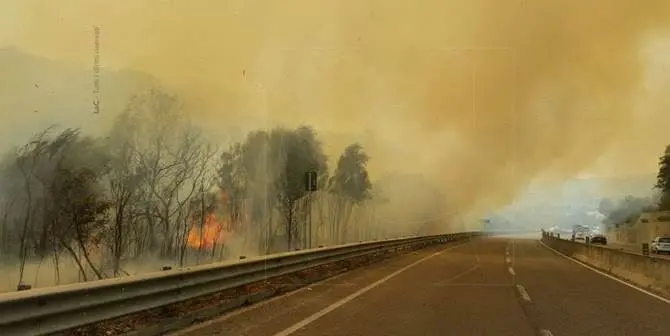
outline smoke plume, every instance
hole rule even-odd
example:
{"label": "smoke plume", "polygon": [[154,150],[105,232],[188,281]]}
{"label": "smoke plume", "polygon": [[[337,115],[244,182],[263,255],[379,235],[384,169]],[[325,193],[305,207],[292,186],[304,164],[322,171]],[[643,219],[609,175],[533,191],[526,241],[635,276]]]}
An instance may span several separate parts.
{"label": "smoke plume", "polygon": [[340,1],[287,0],[277,1],[134,1],[121,3],[89,0],[48,2],[15,0],[8,6],[15,29],[5,29],[4,40],[37,54],[78,63],[88,67],[92,64],[93,26],[101,26],[102,64],[115,68],[126,67],[154,75],[186,96],[193,119],[217,132],[235,125],[242,128],[262,125],[310,123],[332,139],[324,139],[336,154],[351,140],[361,140],[371,156],[372,174],[393,170],[424,174],[443,187],[453,209],[472,210],[508,200],[538,175],[564,179],[595,165],[612,174],[635,170],[649,172],[669,136],[649,129],[670,124],[667,96],[650,93],[648,52],[664,35],[670,20],[670,1],[590,0],[550,0],[388,1],[374,0]]}

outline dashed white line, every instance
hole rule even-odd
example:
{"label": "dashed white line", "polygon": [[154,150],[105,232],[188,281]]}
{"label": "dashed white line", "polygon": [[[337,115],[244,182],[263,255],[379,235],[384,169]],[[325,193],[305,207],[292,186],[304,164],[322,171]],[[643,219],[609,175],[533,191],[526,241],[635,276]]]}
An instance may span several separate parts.
{"label": "dashed white line", "polygon": [[516,264],[516,243],[515,245],[514,240],[512,240],[512,266],[513,268]]}
{"label": "dashed white line", "polygon": [[542,329],[541,331],[540,329],[540,335],[545,336],[553,336],[553,334],[550,330],[546,329]]}
{"label": "dashed white line", "polygon": [[511,259],[508,257],[506,257],[505,260],[507,264],[510,264],[511,263]]}
{"label": "dashed white line", "polygon": [[476,264],[472,267],[457,274],[443,281],[444,284],[449,283],[468,274],[472,272],[480,267],[478,264]]}
{"label": "dashed white line", "polygon": [[525,288],[521,285],[516,285],[518,291],[523,299],[529,302],[531,302],[531,299],[528,293]]}
{"label": "dashed white line", "polygon": [[515,272],[513,268],[512,267],[508,267],[508,270],[511,275],[515,275]]}

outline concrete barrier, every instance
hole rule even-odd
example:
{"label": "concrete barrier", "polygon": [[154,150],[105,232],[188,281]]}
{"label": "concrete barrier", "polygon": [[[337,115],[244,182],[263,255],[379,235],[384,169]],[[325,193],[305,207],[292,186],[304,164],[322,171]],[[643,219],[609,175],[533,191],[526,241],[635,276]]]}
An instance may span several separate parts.
{"label": "concrete barrier", "polygon": [[546,245],[567,256],[573,258],[600,270],[604,271],[616,277],[657,293],[670,298],[670,260],[621,250],[610,249],[600,246],[582,244],[560,239],[546,235],[541,239]]}

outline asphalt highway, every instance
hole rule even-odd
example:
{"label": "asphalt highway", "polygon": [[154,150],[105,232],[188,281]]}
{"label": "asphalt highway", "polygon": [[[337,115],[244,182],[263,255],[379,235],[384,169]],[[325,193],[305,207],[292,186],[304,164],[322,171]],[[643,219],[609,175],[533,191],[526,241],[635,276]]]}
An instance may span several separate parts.
{"label": "asphalt highway", "polygon": [[427,335],[444,336],[493,335],[497,336],[556,335],[574,336],[619,335],[670,335],[670,304],[586,268],[553,252],[540,244],[537,240],[507,236],[499,238],[481,238],[456,246],[433,247],[353,271],[283,296],[252,306],[174,334],[182,336],[226,335],[281,336],[306,336],[337,335],[348,336]]}

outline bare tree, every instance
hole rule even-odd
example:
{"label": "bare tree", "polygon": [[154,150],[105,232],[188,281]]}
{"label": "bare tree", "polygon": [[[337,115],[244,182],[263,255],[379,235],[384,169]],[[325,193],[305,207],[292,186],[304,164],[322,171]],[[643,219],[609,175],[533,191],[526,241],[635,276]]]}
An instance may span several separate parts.
{"label": "bare tree", "polygon": [[158,250],[163,258],[177,257],[185,219],[188,215],[187,206],[193,197],[198,195],[199,185],[207,172],[210,161],[216,150],[205,141],[200,131],[188,124],[184,117],[181,104],[177,98],[158,89],[152,89],[146,93],[136,96],[128,106],[126,113],[135,125],[126,137],[130,140],[134,152],[133,156],[137,158],[137,167],[131,175],[141,176],[143,183],[139,190],[144,208],[143,215],[147,228],[145,235],[150,250]]}
{"label": "bare tree", "polygon": [[[98,182],[100,177],[106,174],[106,160],[104,154],[92,139],[81,137],[77,129],[66,129],[52,138],[50,128],[35,136],[29,143],[18,150],[14,155],[14,164],[3,170],[3,180],[15,180],[14,197],[5,209],[3,229],[4,235],[15,234],[19,240],[17,253],[20,261],[19,282],[23,282],[26,261],[30,258],[37,258],[40,262],[51,252],[57,263],[60,250],[67,250],[78,261],[82,274],[86,274],[84,267],[72,245],[77,246],[85,261],[98,277],[103,277],[97,270],[86,249],[91,237],[91,232],[98,230],[97,225],[104,225],[106,219],[100,218],[93,222],[91,210],[97,215],[106,213],[105,202]],[[16,225],[8,228],[10,218]],[[58,264],[56,264],[56,280],[58,281]]]}
{"label": "bare tree", "polygon": [[107,181],[111,205],[112,218],[113,222],[109,239],[112,258],[112,271],[115,277],[123,272],[121,265],[121,261],[128,252],[132,244],[139,245],[137,241],[131,243],[130,237],[137,213],[134,209],[142,196],[142,187],[147,173],[140,164],[133,135],[136,131],[133,116],[126,112],[118,117],[107,140],[107,147],[110,157],[110,171]]}

